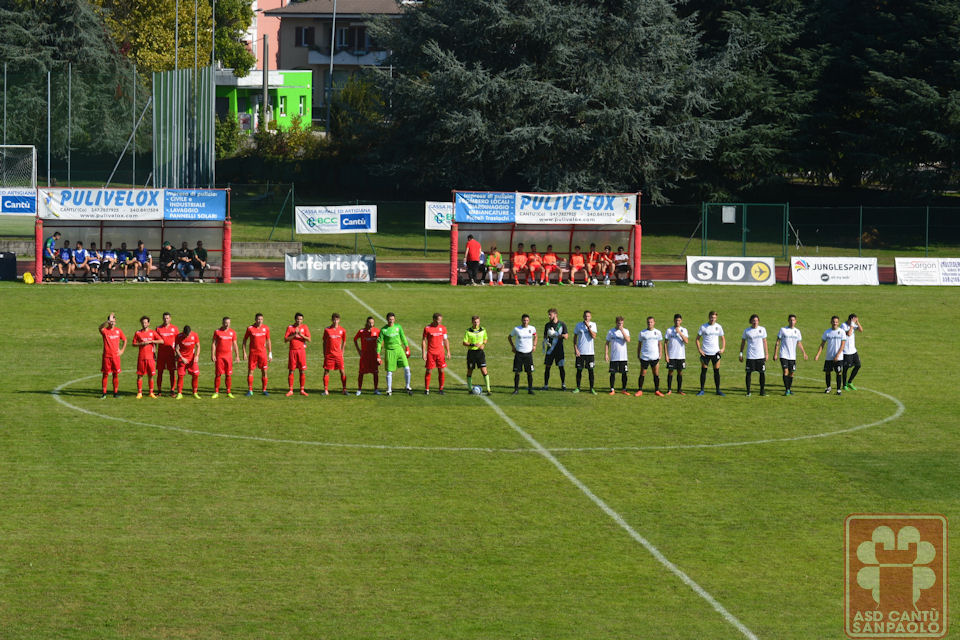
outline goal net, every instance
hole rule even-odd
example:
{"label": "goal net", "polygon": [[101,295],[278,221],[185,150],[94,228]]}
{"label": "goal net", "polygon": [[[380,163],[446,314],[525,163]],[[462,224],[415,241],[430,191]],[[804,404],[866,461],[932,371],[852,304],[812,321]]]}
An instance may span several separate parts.
{"label": "goal net", "polygon": [[36,188],[37,176],[36,147],[28,145],[0,145],[0,188]]}

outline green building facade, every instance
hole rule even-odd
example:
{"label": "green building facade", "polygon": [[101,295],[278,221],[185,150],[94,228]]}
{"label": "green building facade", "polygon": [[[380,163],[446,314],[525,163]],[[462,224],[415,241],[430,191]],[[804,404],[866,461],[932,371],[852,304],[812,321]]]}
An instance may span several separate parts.
{"label": "green building facade", "polygon": [[[270,121],[275,121],[280,129],[290,128],[294,117],[300,116],[302,125],[308,127],[311,121],[312,106],[313,74],[311,70],[277,70],[268,72],[268,93]],[[234,76],[231,70],[218,70],[216,77],[216,114],[222,120],[232,113],[236,114],[244,131],[254,131],[257,125],[258,112],[263,94],[263,73],[259,70],[252,70],[248,76],[241,78]]]}

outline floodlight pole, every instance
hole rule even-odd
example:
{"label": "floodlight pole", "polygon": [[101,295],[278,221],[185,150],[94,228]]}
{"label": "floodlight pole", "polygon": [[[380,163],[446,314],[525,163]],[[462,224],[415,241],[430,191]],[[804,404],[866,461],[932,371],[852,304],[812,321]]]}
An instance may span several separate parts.
{"label": "floodlight pole", "polygon": [[51,187],[51,162],[50,158],[51,150],[51,73],[49,70],[47,73],[47,178],[47,187]]}
{"label": "floodlight pole", "polygon": [[68,187],[72,186],[72,164],[71,160],[72,124],[72,63],[68,63],[68,118],[67,127],[68,131],[67,150],[67,181]]}
{"label": "floodlight pole", "polygon": [[330,57],[328,79],[326,118],[325,130],[327,138],[330,139],[331,113],[331,106],[333,90],[333,76],[336,30],[336,22],[337,0],[333,0],[333,10],[331,30]]}

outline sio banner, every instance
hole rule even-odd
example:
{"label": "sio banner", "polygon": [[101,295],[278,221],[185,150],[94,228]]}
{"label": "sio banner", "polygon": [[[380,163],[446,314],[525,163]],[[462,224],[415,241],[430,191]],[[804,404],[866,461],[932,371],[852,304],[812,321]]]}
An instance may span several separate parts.
{"label": "sio banner", "polygon": [[895,258],[897,282],[898,285],[933,286],[960,286],[960,258]]}
{"label": "sio banner", "polygon": [[36,189],[28,188],[2,188],[0,191],[0,214],[7,215],[35,215],[37,211],[37,193]]}
{"label": "sio banner", "polygon": [[363,232],[368,233],[377,233],[377,205],[350,205],[348,206],[321,206],[295,207],[296,232],[302,234],[339,234]]}
{"label": "sio banner", "polygon": [[811,257],[791,256],[790,261],[793,284],[802,285],[879,285],[877,258]]}
{"label": "sio banner", "polygon": [[451,202],[445,202],[427,201],[425,204],[425,230],[450,230],[452,225],[454,206]]}
{"label": "sio banner", "polygon": [[599,194],[565,193],[555,194],[500,192],[456,192],[455,197],[454,218],[457,223],[512,223],[532,225],[544,225],[561,224],[632,225],[637,223],[637,194]]}
{"label": "sio banner", "polygon": [[775,284],[774,258],[770,257],[719,257],[687,256],[687,282],[694,284],[715,284],[736,285],[771,286]]}
{"label": "sio banner", "polygon": [[139,221],[148,220],[225,220],[227,211],[227,191],[220,189],[202,190],[168,189],[36,189],[37,212],[42,219]]}
{"label": "sio banner", "polygon": [[353,282],[371,282],[375,280],[376,266],[376,259],[374,254],[359,254],[355,255],[335,254],[285,254],[285,281]]}

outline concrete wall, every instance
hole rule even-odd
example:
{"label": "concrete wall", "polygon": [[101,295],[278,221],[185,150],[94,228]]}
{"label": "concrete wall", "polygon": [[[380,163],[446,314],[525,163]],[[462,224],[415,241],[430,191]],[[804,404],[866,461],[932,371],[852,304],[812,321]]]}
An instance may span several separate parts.
{"label": "concrete wall", "polygon": [[302,253],[302,242],[232,242],[232,250],[231,254],[233,258],[283,258],[285,253]]}
{"label": "concrete wall", "polygon": [[35,254],[34,240],[0,240],[0,252],[10,252],[15,253],[18,258],[23,257],[33,257]]}

